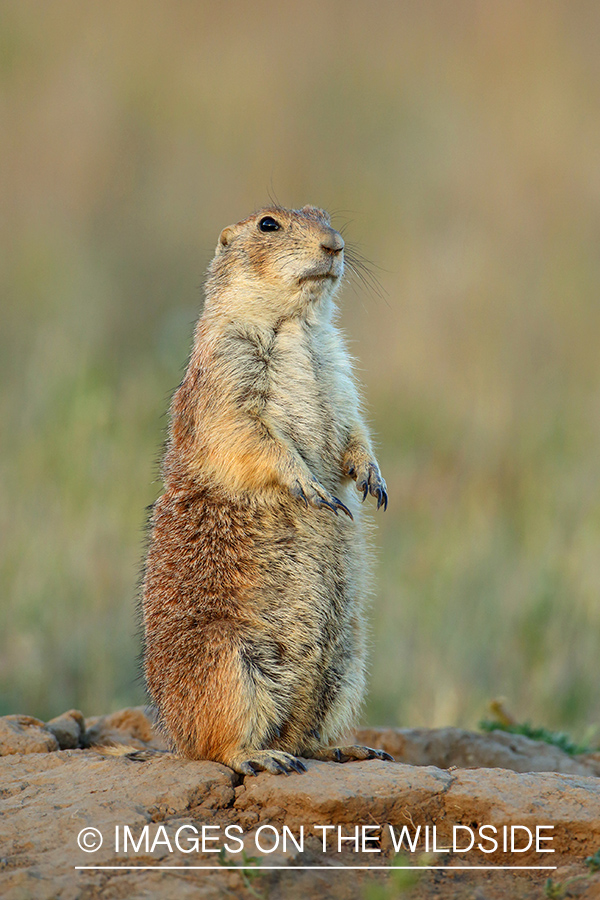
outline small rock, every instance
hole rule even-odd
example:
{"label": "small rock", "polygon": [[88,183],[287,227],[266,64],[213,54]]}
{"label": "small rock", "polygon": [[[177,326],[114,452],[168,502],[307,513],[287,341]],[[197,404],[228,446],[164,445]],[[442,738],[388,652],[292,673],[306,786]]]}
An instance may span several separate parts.
{"label": "small rock", "polygon": [[166,742],[154,724],[151,707],[133,707],[123,709],[117,712],[100,717],[88,718],[85,723],[86,729],[83,738],[83,745],[87,747],[95,745],[127,744],[142,750],[147,749],[164,750],[168,749]]}
{"label": "small rock", "polygon": [[81,741],[85,728],[85,721],[82,713],[77,710],[69,710],[61,715],[52,719],[46,723],[46,727],[56,738],[59,744],[60,750],[69,749],[75,749],[81,746]]}
{"label": "small rock", "polygon": [[59,749],[59,742],[53,733],[49,731],[43,722],[36,718],[24,715],[9,715],[0,718],[0,756],[16,754],[45,753],[54,751]]}

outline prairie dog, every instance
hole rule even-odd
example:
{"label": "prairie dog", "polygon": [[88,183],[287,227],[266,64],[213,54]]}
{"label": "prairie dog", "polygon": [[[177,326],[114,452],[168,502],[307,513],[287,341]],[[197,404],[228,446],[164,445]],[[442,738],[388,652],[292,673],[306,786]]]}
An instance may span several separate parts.
{"label": "prairie dog", "polygon": [[189,366],[171,404],[169,434],[163,466],[164,490],[152,510],[142,601],[145,636],[144,665],[148,689],[175,750],[185,757],[220,761],[240,773],[304,771],[300,757],[341,761],[391,756],[368,748],[330,746],[354,722],[365,690],[365,600],[369,577],[369,556],[359,494],[376,498],[378,507],[387,507],[387,493],[360,410],[359,398],[346,348],[334,321],[334,297],[344,270],[344,242],[325,211],[307,205],[299,210],[267,207],[221,232],[206,280],[204,310],[196,326]]}

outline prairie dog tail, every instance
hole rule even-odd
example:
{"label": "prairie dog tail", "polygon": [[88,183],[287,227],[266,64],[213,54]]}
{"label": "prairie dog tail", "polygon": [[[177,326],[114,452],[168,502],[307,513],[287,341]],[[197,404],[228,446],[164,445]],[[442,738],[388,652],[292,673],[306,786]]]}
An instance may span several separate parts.
{"label": "prairie dog tail", "polygon": [[157,756],[173,758],[175,755],[168,751],[150,748],[142,749],[133,745],[114,743],[108,744],[94,744],[89,747],[92,751],[102,756],[111,757],[124,757],[133,761],[141,762],[145,762]]}

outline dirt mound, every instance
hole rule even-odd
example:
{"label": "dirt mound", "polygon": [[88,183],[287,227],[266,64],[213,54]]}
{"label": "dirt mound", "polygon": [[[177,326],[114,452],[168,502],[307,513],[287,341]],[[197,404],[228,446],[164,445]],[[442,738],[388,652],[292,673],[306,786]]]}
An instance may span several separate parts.
{"label": "dirt mound", "polygon": [[[600,785],[597,756],[571,758],[559,750],[522,737],[496,733],[482,736],[455,729],[425,730],[370,730],[357,733],[358,739],[394,752],[399,762],[327,763],[308,761],[305,775],[240,777],[222,765],[178,759],[168,754],[145,709],[139,708],[86,720],[74,710],[46,724],[27,716],[8,716],[0,720],[0,894],[7,898],[223,897],[305,898],[324,897],[391,900],[409,891],[412,898],[544,898],[546,879],[553,878],[555,896],[600,897],[600,876],[584,861],[600,848]],[[421,869],[386,871],[395,862]],[[242,870],[239,866],[258,864],[261,868]]]}

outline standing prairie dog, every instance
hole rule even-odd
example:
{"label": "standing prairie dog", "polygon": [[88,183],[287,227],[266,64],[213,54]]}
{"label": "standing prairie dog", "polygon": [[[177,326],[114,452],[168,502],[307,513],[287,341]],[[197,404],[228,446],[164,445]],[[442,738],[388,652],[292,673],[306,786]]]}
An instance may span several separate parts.
{"label": "standing prairie dog", "polygon": [[193,348],[186,374],[171,403],[168,441],[163,467],[165,490],[153,506],[143,589],[146,683],[174,749],[186,758],[218,760],[240,773],[304,771],[300,757],[340,761],[392,757],[369,748],[330,746],[354,722],[365,690],[365,599],[369,577],[369,557],[359,495],[376,497],[378,507],[387,507],[387,494],[363,420],[348,354],[335,324],[334,296],[344,269],[344,242],[323,210],[308,205],[298,211],[269,206],[221,232],[206,282],[204,311],[196,326]]}

